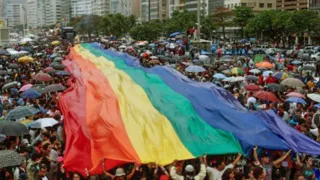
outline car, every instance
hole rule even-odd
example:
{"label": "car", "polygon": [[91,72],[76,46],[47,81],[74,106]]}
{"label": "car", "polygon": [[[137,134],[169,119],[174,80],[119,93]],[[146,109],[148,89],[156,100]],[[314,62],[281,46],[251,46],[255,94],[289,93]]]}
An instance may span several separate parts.
{"label": "car", "polygon": [[311,55],[311,60],[314,61],[320,61],[320,52],[316,53]]}

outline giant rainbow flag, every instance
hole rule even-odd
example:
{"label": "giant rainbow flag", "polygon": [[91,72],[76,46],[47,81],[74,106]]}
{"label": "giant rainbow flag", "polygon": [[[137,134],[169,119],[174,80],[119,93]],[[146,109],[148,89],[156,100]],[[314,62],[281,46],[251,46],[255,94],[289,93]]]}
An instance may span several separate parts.
{"label": "giant rainbow flag", "polygon": [[84,168],[89,169],[91,174],[102,173],[101,159],[106,158],[106,168],[110,169],[124,163],[145,163],[154,162],[161,165],[165,165],[177,160],[191,159],[206,154],[227,154],[239,152],[245,154],[249,153],[254,145],[270,149],[279,149],[283,150],[292,149],[297,152],[302,152],[310,154],[320,154],[320,145],[287,125],[272,111],[265,111],[249,112],[227,91],[210,83],[201,83],[192,81],[170,67],[164,66],[149,68],[142,67],[137,59],[126,54],[101,49],[98,43],[76,45],[63,63],[73,76],[69,81],[70,87],[59,98],[59,103],[65,118],[64,124],[66,133],[65,167],[67,171],[76,171],[84,174]]}

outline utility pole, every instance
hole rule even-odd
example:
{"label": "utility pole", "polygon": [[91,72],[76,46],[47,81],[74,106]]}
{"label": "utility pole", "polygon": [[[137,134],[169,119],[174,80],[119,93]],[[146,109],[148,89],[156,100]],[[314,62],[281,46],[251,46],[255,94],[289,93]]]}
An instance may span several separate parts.
{"label": "utility pole", "polygon": [[197,0],[197,40],[200,41],[200,29],[201,25],[200,12],[201,14],[200,9],[201,7],[200,0]]}
{"label": "utility pole", "polygon": [[151,0],[148,0],[148,20],[150,23],[151,19]]}

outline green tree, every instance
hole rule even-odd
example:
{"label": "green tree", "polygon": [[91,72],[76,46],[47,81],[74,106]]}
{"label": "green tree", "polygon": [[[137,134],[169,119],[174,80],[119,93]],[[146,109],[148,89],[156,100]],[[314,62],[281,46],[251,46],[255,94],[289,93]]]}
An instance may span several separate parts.
{"label": "green tree", "polygon": [[196,14],[185,10],[186,11],[181,12],[177,11],[173,12],[172,17],[172,18],[166,21],[165,22],[165,30],[167,35],[169,35],[171,33],[178,31],[182,32],[186,31],[192,27],[195,26],[196,22]]}
{"label": "green tree", "polygon": [[237,6],[233,11],[234,16],[233,20],[235,24],[241,27],[241,30],[242,38],[244,38],[244,27],[246,27],[251,18],[255,17],[254,16],[252,9],[252,8],[244,6]]}
{"label": "green tree", "polygon": [[215,12],[212,17],[214,22],[217,26],[218,27],[222,29],[223,36],[224,40],[226,38],[225,33],[225,28],[232,25],[232,11],[226,8],[217,8]]}
{"label": "green tree", "polygon": [[163,27],[162,22],[161,22],[158,20],[152,20],[154,21],[146,22],[141,23],[143,24],[138,24],[135,26],[130,30],[130,34],[133,39],[140,40],[145,40],[152,41],[157,40],[158,37],[161,36],[161,35],[163,31]]}
{"label": "green tree", "polygon": [[206,37],[210,39],[211,37],[212,39],[212,33],[215,28],[216,30],[216,26],[214,25],[212,16],[205,16],[207,17],[202,17],[201,20],[201,33],[205,35]]}

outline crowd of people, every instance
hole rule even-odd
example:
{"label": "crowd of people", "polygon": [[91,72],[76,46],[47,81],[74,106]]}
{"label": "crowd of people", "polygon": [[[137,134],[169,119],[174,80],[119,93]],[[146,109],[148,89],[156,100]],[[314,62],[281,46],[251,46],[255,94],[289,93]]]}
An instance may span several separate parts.
{"label": "crowd of people", "polygon": [[[33,60],[18,60],[22,57],[2,53],[0,60],[0,87],[2,91],[0,98],[0,136],[4,131],[3,127],[14,127],[14,122],[23,123],[27,128],[27,133],[13,135],[8,133],[0,144],[0,179],[7,180],[26,180],[105,179],[114,179],[118,180],[129,179],[163,180],[168,179],[179,180],[188,179],[201,180],[205,179],[212,180],[241,180],[245,179],[254,180],[310,180],[316,179],[318,171],[315,162],[315,158],[308,155],[291,152],[268,150],[256,147],[251,154],[244,156],[240,154],[215,156],[207,155],[196,159],[181,161],[176,161],[169,165],[161,166],[153,163],[145,164],[128,164],[106,171],[104,158],[100,163],[105,173],[98,175],[91,175],[86,168],[84,178],[81,172],[65,172],[64,167],[64,154],[65,138],[63,122],[64,118],[59,109],[59,96],[68,86],[69,73],[65,71],[61,61],[68,52],[72,45],[62,40],[57,43],[51,43],[53,39],[34,43],[25,43],[12,46],[15,50],[29,49],[29,56]],[[250,73],[252,61],[250,57],[212,64],[201,65],[206,71],[196,73],[185,70],[194,63],[189,57],[174,63],[161,58],[153,59],[152,52],[138,52],[133,48],[125,52],[140,59],[141,64],[149,68],[155,65],[170,65],[193,80],[214,83],[229,90],[245,106],[250,110],[260,110],[272,109],[289,124],[307,136],[319,141],[317,128],[320,124],[318,120],[320,113],[312,100],[306,99],[306,104],[296,103],[287,103],[283,100],[289,92],[298,92],[296,88],[288,88],[281,90],[270,89],[267,85],[280,83],[282,79],[277,79],[271,73],[264,77],[263,72],[259,74]],[[255,79],[230,82],[215,78],[214,75],[231,67],[244,69],[243,73],[234,74],[239,76],[256,75]],[[304,74],[298,67],[294,69],[306,86],[298,90],[300,94],[306,95],[311,92],[318,92],[318,85],[311,73]],[[244,88],[249,85],[255,85],[261,90],[273,93],[280,101],[272,102],[255,97],[253,91]],[[5,165],[4,157],[13,162],[14,158],[1,156],[5,150],[16,153],[23,158],[22,163]],[[22,115],[18,118],[10,118],[13,113],[22,107],[32,107],[39,110],[31,114]],[[54,119],[58,123],[45,127],[33,126],[36,121],[44,118]],[[186,55],[180,45],[170,53],[181,56]],[[104,48],[118,50],[111,44],[104,44]],[[160,48],[157,52],[166,52],[166,46],[156,46]],[[58,85],[63,88],[48,90],[51,85]],[[28,91],[36,91],[35,96],[28,96]],[[283,63],[283,67],[291,66],[286,59]],[[283,68],[281,72],[291,73],[287,68]],[[195,51],[194,58],[199,57],[199,52]],[[276,71],[276,65],[268,70]],[[226,77],[231,77],[232,73],[226,73]]]}

